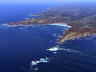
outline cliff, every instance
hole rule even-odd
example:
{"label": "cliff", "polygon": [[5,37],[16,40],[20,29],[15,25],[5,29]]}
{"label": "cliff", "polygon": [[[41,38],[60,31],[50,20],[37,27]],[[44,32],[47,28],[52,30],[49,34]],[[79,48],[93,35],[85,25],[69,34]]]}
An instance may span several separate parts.
{"label": "cliff", "polygon": [[79,31],[71,31],[69,30],[65,32],[67,33],[63,34],[65,35],[61,37],[58,41],[58,43],[62,44],[63,43],[68,40],[72,40],[77,39],[84,37],[91,36],[92,35],[96,35],[96,28],[95,30],[91,29],[93,30],[86,29],[82,29],[82,30],[78,32]]}

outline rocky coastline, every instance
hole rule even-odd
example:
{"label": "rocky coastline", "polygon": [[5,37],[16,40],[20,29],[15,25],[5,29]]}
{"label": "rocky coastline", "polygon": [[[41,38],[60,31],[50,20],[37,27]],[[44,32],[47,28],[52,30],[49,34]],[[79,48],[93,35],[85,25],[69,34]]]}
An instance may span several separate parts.
{"label": "rocky coastline", "polygon": [[[92,8],[88,8],[88,10],[85,8],[85,12],[84,9],[83,7],[80,11],[79,8],[75,8],[71,9],[70,8],[66,10],[66,7],[64,11],[62,10],[58,10],[58,8],[56,9],[50,9],[50,10],[40,14],[41,15],[35,15],[40,17],[32,18],[28,18],[22,21],[16,22],[12,22],[8,23],[9,27],[11,24],[11,26],[18,25],[16,26],[21,25],[35,25],[39,24],[41,25],[54,24],[56,23],[65,24],[65,23],[72,27],[73,28],[71,28],[67,31],[65,32],[64,36],[61,36],[59,40],[58,38],[58,40],[59,43],[63,43],[67,40],[70,40],[78,38],[85,37],[93,35],[96,35],[96,12],[95,14],[96,10],[94,7],[94,9]],[[87,11],[89,11],[90,9],[90,12]],[[83,11],[84,13],[81,12]],[[85,13],[85,16],[84,14]]]}

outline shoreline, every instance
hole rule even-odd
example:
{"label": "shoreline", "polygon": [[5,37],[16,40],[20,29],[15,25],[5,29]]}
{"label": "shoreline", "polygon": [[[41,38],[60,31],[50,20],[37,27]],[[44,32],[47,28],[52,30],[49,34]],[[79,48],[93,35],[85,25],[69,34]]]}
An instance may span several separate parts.
{"label": "shoreline", "polygon": [[73,29],[75,28],[71,25],[66,23],[60,22],[56,22],[58,23],[54,23],[48,24],[50,23],[44,24],[5,24],[5,26],[11,27],[24,26],[31,26],[36,25],[34,26],[39,25],[52,25],[56,26],[54,25],[61,26],[67,26],[69,29],[65,31],[65,34],[59,38],[58,39],[57,43],[61,44],[65,42],[65,41],[78,39],[84,37],[91,36],[92,35],[96,35],[96,29],[84,28],[80,30],[79,31],[79,27],[77,31]]}
{"label": "shoreline", "polygon": [[[96,28],[93,32],[92,29],[84,28],[79,31],[77,30],[78,31],[74,31],[74,27],[73,29],[72,25],[67,25],[69,24],[65,23],[60,22],[62,23],[58,23],[46,24],[29,24],[23,25],[25,24],[13,25],[9,25],[9,27],[12,26],[10,27],[23,26],[27,26],[40,25],[53,25],[62,26],[67,26],[69,29],[65,31],[65,34],[59,38],[58,39],[57,43],[60,44],[64,43],[65,41],[78,39],[81,38],[88,37],[86,36],[96,35]],[[63,24],[64,24],[65,25],[63,25]]]}

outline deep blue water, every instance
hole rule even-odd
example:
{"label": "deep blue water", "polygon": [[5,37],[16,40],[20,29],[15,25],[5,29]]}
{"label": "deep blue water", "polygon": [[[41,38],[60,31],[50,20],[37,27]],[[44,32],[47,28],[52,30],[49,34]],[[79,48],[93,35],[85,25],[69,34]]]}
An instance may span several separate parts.
{"label": "deep blue water", "polygon": [[[17,28],[8,29],[0,30],[0,72],[30,72],[29,69],[29,64],[32,59],[36,59],[42,57],[49,56],[50,58],[50,62],[47,64],[41,64],[38,66],[40,69],[40,70],[36,72],[96,72],[96,36],[92,37],[82,38],[82,40],[74,40],[68,41],[61,45],[60,45],[61,47],[73,49],[82,52],[82,54],[75,53],[61,52],[55,55],[53,54],[51,54],[45,51],[46,49],[56,45],[56,39],[59,37],[52,34],[56,33],[58,35],[62,34],[62,29],[64,28],[58,27],[47,26],[41,27],[42,26],[37,26],[32,28],[30,27],[27,29],[20,30]],[[0,7],[1,8],[0,14],[0,22],[2,23],[12,21],[16,21],[21,20],[28,16],[30,13],[34,13],[38,12],[39,9],[45,9],[50,6],[46,5],[48,6],[34,7],[30,5],[31,6],[25,7],[27,6],[17,6],[11,7],[13,6],[5,7],[7,6]],[[3,7],[3,10],[1,10],[2,9]]]}

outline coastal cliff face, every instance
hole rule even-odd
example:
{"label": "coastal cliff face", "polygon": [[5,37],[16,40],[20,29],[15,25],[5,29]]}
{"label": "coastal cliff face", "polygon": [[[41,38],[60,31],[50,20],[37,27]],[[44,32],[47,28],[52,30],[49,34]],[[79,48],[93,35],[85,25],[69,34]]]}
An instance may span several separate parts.
{"label": "coastal cliff face", "polygon": [[48,11],[43,12],[38,15],[35,15],[40,17],[33,18],[29,18],[23,21],[15,22],[7,23],[10,25],[17,25],[21,24],[23,25],[38,24],[42,24],[40,25],[47,24],[61,23],[64,24],[62,23],[66,24],[65,23],[71,26],[72,26],[72,28],[65,32],[64,36],[61,36],[58,42],[61,43],[65,42],[66,40],[70,40],[83,37],[90,36],[95,34],[96,36],[96,5],[94,6],[89,6],[87,7],[86,5],[86,7],[82,5],[83,6],[72,6],[74,7],[70,6],[65,7],[61,6],[63,7],[51,8],[47,10]]}
{"label": "coastal cliff face", "polygon": [[64,37],[63,35],[61,39],[59,39],[58,43],[62,44],[63,43],[68,40],[73,40],[78,39],[84,37],[91,36],[92,35],[96,35],[96,32],[72,32],[68,31],[69,32],[64,35]]}
{"label": "coastal cliff face", "polygon": [[[80,26],[79,24],[74,25],[76,24],[68,24],[73,28],[71,28],[67,31],[65,32],[64,36],[61,37],[58,41],[58,43],[62,44],[63,43],[68,40],[73,40],[78,39],[84,37],[86,37],[94,35],[96,36],[96,28],[93,23],[93,26],[88,26],[85,24],[84,26]],[[92,25],[92,24],[91,23],[91,25]]]}

